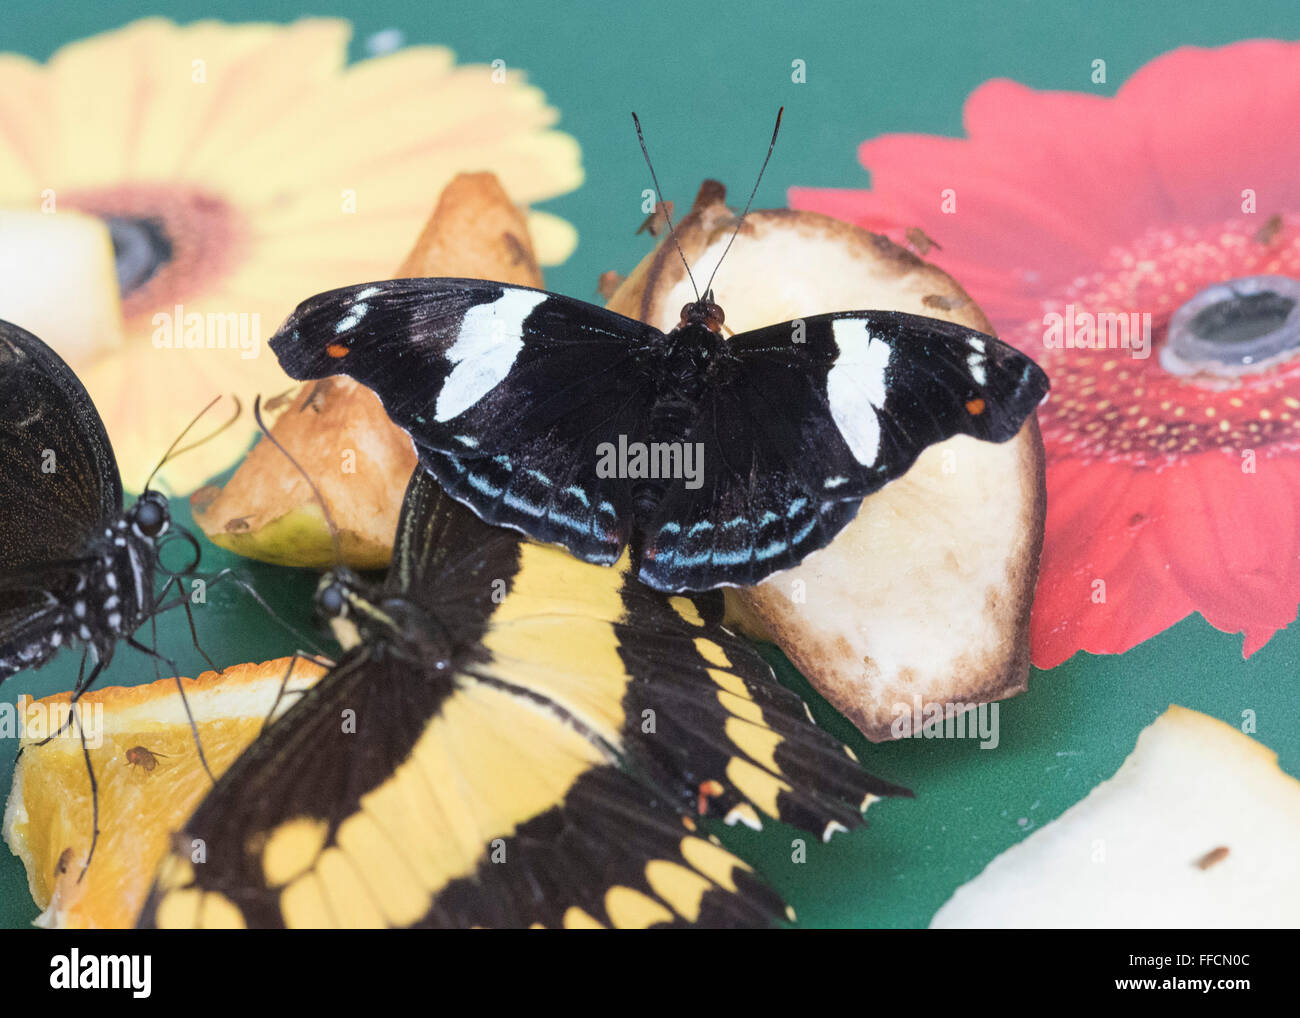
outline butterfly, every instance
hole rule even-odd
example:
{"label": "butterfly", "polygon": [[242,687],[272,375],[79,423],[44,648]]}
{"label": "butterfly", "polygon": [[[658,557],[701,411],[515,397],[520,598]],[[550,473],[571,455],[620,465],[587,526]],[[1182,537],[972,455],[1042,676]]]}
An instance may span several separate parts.
{"label": "butterfly", "polygon": [[[158,552],[166,539],[179,536],[191,545],[197,565],[198,545],[192,535],[172,525],[167,497],[149,487],[127,508],[116,460],[102,421],[82,383],[64,361],[36,336],[10,323],[0,321],[0,682],[24,669],[41,667],[64,646],[81,646],[84,654],[76,692],[84,691],[110,662],[119,643],[125,642],[152,656],[156,652],[133,639],[137,628],[169,606],[154,581],[161,571]],[[93,665],[88,675],[84,671],[87,657]]]}
{"label": "butterfly", "polygon": [[867,774],[844,745],[814,724],[801,698],[777,683],[755,650],[720,626],[721,596],[669,598],[633,580],[627,557],[608,570],[480,521],[417,470],[404,499],[389,573],[376,587],[340,567],[322,576],[314,604],[346,649],[337,664],[239,757],[174,838],[139,919],[145,927],[639,927],[663,925],[745,926],[769,924],[788,915],[780,899],[746,864],[697,827],[701,816],[754,826],[771,816],[822,836],[857,827],[869,801],[910,792]]}
{"label": "butterfly", "polygon": [[679,325],[668,333],[602,308],[554,293],[471,279],[402,279],[351,286],[318,295],[300,304],[270,342],[285,371],[297,380],[348,374],[376,392],[392,420],[411,434],[423,465],[449,493],[487,521],[563,547],[587,561],[610,565],[631,541],[640,580],[661,591],[678,591],[757,583],[829,543],[856,515],[863,498],[905,473],[925,448],[959,434],[997,443],[1013,438],[1047,392],[1047,377],[1032,360],[995,338],[955,324],[898,312],[845,310],[722,337],[723,312],[709,294],[683,308]]}

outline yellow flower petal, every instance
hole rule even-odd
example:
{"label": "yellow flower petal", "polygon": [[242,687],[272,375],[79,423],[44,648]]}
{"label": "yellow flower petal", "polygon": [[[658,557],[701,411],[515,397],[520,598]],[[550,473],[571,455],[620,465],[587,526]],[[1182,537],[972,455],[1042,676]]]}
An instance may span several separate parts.
{"label": "yellow flower petal", "polygon": [[543,265],[558,265],[568,259],[576,248],[578,240],[577,230],[567,221],[544,211],[531,211],[528,216],[528,226],[538,261]]}
{"label": "yellow flower petal", "polygon": [[0,54],[0,135],[0,204],[25,204],[39,201],[39,192],[52,182],[49,167],[52,156],[52,129],[44,70],[32,60],[13,54]]}
{"label": "yellow flower petal", "polygon": [[[492,170],[520,205],[543,201],[581,185],[580,151],[574,139],[553,129],[558,117],[541,92],[513,68],[498,82],[488,66],[460,66],[446,47],[420,46],[346,65],[351,26],[340,19],[305,19],[290,25],[197,23],[185,26],[153,17],[62,47],[44,67],[17,56],[0,55],[0,203],[38,208],[43,188],[54,188],[58,207],[160,223],[169,253],[156,272],[123,298],[128,339],[119,353],[89,361],[80,349],[61,350],[87,382],[108,427],[129,489],[139,484],[180,429],[213,395],[281,392],[290,386],[265,343],[297,302],[326,288],[391,276],[443,186],[459,171]],[[182,315],[245,316],[260,327],[256,356],[226,349],[159,349],[152,343],[158,316],[175,316],[178,304]],[[160,479],[174,491],[186,492],[229,465],[254,437],[251,416],[230,432],[169,464]],[[531,218],[542,260],[551,264],[572,252],[577,236],[567,222],[538,213]]]}

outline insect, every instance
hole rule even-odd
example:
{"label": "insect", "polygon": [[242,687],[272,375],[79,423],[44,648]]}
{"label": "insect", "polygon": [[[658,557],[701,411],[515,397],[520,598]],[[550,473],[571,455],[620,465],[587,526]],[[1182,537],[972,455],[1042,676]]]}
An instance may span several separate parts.
{"label": "insect", "polygon": [[1196,866],[1201,870],[1207,870],[1226,859],[1230,853],[1229,847],[1223,846],[1218,846],[1207,853],[1196,861]]}
{"label": "insect", "polygon": [[153,656],[153,650],[136,641],[133,634],[146,621],[174,603],[189,606],[184,596],[166,604],[154,581],[160,573],[176,580],[158,561],[163,542],[178,537],[191,545],[197,566],[199,547],[192,534],[172,526],[167,497],[147,487],[133,504],[126,508],[118,468],[105,428],[83,385],[58,355],[34,335],[7,322],[0,322],[0,555],[0,682],[21,670],[42,666],[63,646],[80,645],[85,652],[75,694],[83,692],[109,663],[120,641]]}
{"label": "insect", "polygon": [[908,243],[917,253],[923,257],[932,249],[943,250],[941,246],[922,229],[914,226],[906,229],[905,236]]}
{"label": "insect", "polygon": [[146,772],[151,772],[155,770],[158,758],[167,758],[167,754],[152,751],[142,745],[136,745],[126,750],[124,756],[128,765],[140,768]]}
{"label": "insect", "polygon": [[[117,462],[101,419],[84,387],[68,365],[39,338],[11,323],[0,321],[0,683],[22,670],[40,668],[64,647],[80,647],[82,656],[67,722],[38,746],[75,724],[82,743],[94,804],[94,831],[82,873],[88,868],[98,836],[98,790],[76,704],[111,661],[118,646],[125,644],[178,671],[173,663],[134,636],[138,628],[161,613],[181,605],[185,609],[195,647],[211,667],[216,667],[199,645],[188,598],[178,590],[182,577],[195,576],[201,550],[194,536],[172,522],[167,498],[146,483],[137,501],[126,507]],[[174,539],[189,544],[193,560],[174,572],[159,561],[162,547]],[[208,585],[225,580],[244,588],[264,608],[266,603],[241,578],[225,570],[205,579]],[[154,472],[184,448],[177,448],[201,414],[173,442]],[[194,730],[200,761],[208,767]]]}
{"label": "insect", "polygon": [[1032,360],[993,337],[944,321],[892,311],[833,311],[724,338],[724,311],[713,298],[712,277],[669,332],[559,294],[479,280],[434,278],[371,282],[322,293],[301,303],[270,342],[283,368],[296,380],[348,374],[376,392],[393,420],[411,434],[423,465],[447,491],[485,520],[564,547],[589,562],[612,564],[630,544],[639,579],[660,591],[681,591],[757,583],[829,543],[856,515],[863,498],[905,473],[925,448],[960,433],[996,443],[1011,439],[1048,391],[1047,377]]}
{"label": "insect", "polygon": [[1260,227],[1255,233],[1254,238],[1257,243],[1267,246],[1273,242],[1281,231],[1284,224],[1283,219],[1280,213],[1273,213]]}
{"label": "insect", "polygon": [[[405,495],[389,574],[376,588],[341,567],[322,576],[314,603],[346,649],[340,661],[239,757],[197,809],[162,865],[140,920],[142,926],[357,927],[756,925],[783,917],[783,903],[747,865],[696,829],[697,810],[728,822],[759,826],[765,814],[826,837],[861,824],[861,809],[878,796],[911,794],[866,773],[843,744],[815,725],[800,698],[779,685],[756,652],[720,626],[720,596],[668,598],[633,580],[626,556],[615,569],[603,569],[481,522],[418,470]],[[189,845],[205,845],[203,865],[192,864]]]}

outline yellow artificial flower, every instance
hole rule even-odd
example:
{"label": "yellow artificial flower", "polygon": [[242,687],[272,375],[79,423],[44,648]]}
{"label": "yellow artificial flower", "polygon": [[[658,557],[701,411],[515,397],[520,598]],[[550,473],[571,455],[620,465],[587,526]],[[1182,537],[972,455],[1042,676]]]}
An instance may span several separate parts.
{"label": "yellow artificial flower", "polygon": [[[308,19],[287,26],[204,22],[183,26],[154,17],[60,48],[44,66],[19,55],[0,54],[0,208],[89,212],[105,220],[112,231],[126,327],[125,343],[108,334],[93,354],[83,345],[62,351],[86,384],[105,420],[128,488],[136,489],[187,420],[219,393],[272,395],[290,387],[266,341],[297,302],[321,290],[393,274],[395,253],[409,249],[442,187],[460,170],[491,170],[518,203],[535,203],[576,188],[583,181],[579,147],[572,137],[551,129],[559,115],[519,70],[457,64],[448,49],[421,45],[346,66],[350,24],[338,19]],[[254,426],[247,408],[237,427],[169,464],[163,476],[171,490],[184,493],[231,464],[247,448]],[[577,239],[569,223],[533,212],[529,223],[540,260],[550,264],[568,257]],[[67,292],[68,303],[94,297]]]}

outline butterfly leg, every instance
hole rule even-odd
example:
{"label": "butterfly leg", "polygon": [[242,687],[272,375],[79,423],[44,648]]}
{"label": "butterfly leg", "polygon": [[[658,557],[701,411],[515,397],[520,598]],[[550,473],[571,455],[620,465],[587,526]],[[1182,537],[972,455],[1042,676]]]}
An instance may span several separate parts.
{"label": "butterfly leg", "polygon": [[151,648],[139,642],[133,637],[126,638],[128,645],[154,659],[155,672],[158,673],[158,662],[165,662],[173,672],[173,679],[186,714],[201,765],[214,785],[217,781],[206,759],[197,727],[176,663],[157,651],[156,614],[150,619],[153,632],[155,647]]}
{"label": "butterfly leg", "polygon": [[83,655],[78,672],[78,679],[71,694],[69,715],[56,731],[33,743],[38,747],[44,746],[53,739],[61,736],[75,718],[92,795],[92,839],[90,848],[77,882],[83,879],[93,857],[99,833],[99,809],[97,780],[91,760],[79,711],[79,699],[93,683],[107,663],[107,659],[97,659],[89,674],[85,672],[86,660],[90,653],[88,649]]}
{"label": "butterfly leg", "polygon": [[[81,665],[79,667],[78,679],[71,693],[70,705],[75,705],[85,692],[95,680],[108,662],[98,660],[87,677],[84,673],[85,662],[89,652],[83,654]],[[62,736],[72,723],[72,716],[70,712],[58,729],[32,744],[38,747],[46,745],[49,741]]]}
{"label": "butterfly leg", "polygon": [[[302,640],[309,646],[314,646],[314,641],[306,637],[281,617],[261,596],[250,582],[241,576],[234,568],[229,567],[204,578],[209,587],[226,580],[234,584],[245,593],[274,621],[298,640]],[[315,652],[319,656],[319,648]]]}
{"label": "butterfly leg", "polygon": [[[174,584],[177,588],[179,605],[184,608],[190,632],[193,645],[198,652],[213,671],[219,671],[218,666],[200,645],[189,598],[180,590],[181,580],[181,573],[171,575],[158,594],[160,602]],[[153,618],[163,610],[176,606],[176,601],[168,605],[160,605],[153,614]]]}
{"label": "butterfly leg", "polygon": [[333,661],[297,651],[289,658],[289,665],[282,678],[275,699],[263,721],[261,731],[265,730],[275,715],[284,696],[295,666],[299,660],[305,660],[322,667],[329,668],[333,666]]}
{"label": "butterfly leg", "polygon": [[219,670],[217,665],[201,646],[198,640],[196,627],[189,599],[182,600],[192,640],[193,645],[214,672]]}
{"label": "butterfly leg", "polygon": [[[92,794],[92,838],[90,848],[78,878],[78,884],[84,879],[94,855],[100,831],[99,820],[98,785],[86,740],[84,725],[82,724],[78,707],[79,701],[73,701],[70,715],[76,717],[78,731]],[[101,667],[97,664],[96,671]]]}

